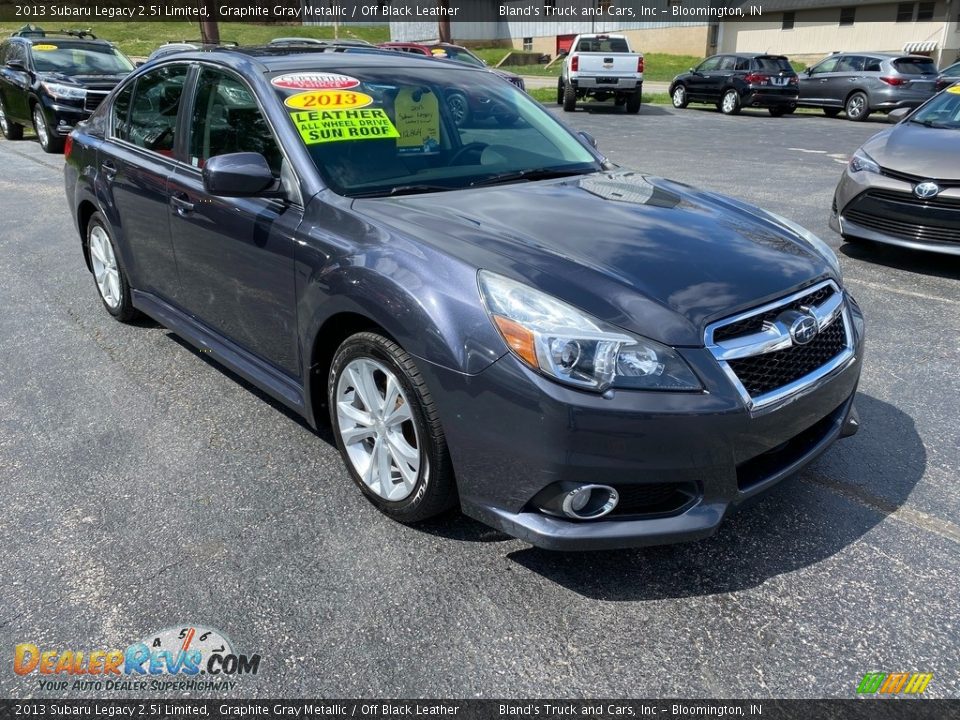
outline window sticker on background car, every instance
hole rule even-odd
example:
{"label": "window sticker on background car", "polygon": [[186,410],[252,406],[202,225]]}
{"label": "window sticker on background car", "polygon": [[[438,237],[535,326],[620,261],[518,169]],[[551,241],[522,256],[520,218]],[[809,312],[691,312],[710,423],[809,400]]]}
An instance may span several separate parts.
{"label": "window sticker on background car", "polygon": [[335,73],[311,72],[303,72],[286,74],[272,78],[271,84],[277,88],[300,90],[339,90],[352,88],[359,85],[360,81],[351,77]]}
{"label": "window sticker on background car", "polygon": [[399,137],[399,133],[382,108],[368,108],[356,110],[325,110],[292,112],[292,118],[304,143],[308,145],[329,142],[379,139]]}
{"label": "window sticker on background car", "polygon": [[439,105],[436,95],[427,88],[404,88],[398,93],[394,103],[395,109],[396,126],[399,133],[397,144],[398,154],[426,154],[440,152],[440,120]]}
{"label": "window sticker on background car", "polygon": [[440,48],[435,48],[431,50],[433,57],[444,58],[448,57],[448,53],[444,49]]}
{"label": "window sticker on background car", "polygon": [[957,84],[947,89],[947,92],[952,94],[956,94],[960,95],[960,84]]}
{"label": "window sticker on background car", "polygon": [[46,52],[58,50],[58,46],[50,44],[39,44],[37,45],[33,45],[33,50],[35,51]]}
{"label": "window sticker on background car", "polygon": [[374,100],[371,96],[361,92],[349,91],[312,90],[287,97],[284,101],[285,106],[295,109],[358,109],[372,104]]}

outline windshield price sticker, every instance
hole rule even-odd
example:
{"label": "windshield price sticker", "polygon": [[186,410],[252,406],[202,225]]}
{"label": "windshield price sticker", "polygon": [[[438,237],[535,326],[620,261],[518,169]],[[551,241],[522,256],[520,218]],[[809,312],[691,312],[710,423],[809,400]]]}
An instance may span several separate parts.
{"label": "windshield price sticker", "polygon": [[373,103],[373,97],[364,93],[353,91],[308,91],[287,97],[284,102],[287,107],[297,109],[355,109],[365,107]]}
{"label": "windshield price sticker", "polygon": [[395,101],[396,125],[400,134],[397,144],[398,153],[420,153],[424,154],[439,152],[440,146],[440,118],[439,105],[436,95],[427,90],[405,88],[398,93]]}
{"label": "windshield price sticker", "polygon": [[308,145],[329,142],[379,139],[399,137],[399,133],[382,108],[372,108],[356,110],[332,110],[300,111],[290,114],[304,143]]}
{"label": "windshield price sticker", "polygon": [[360,83],[359,79],[335,73],[309,72],[311,73],[294,73],[278,76],[271,79],[271,84],[278,88],[296,90],[342,90],[357,87]]}
{"label": "windshield price sticker", "polygon": [[37,44],[33,46],[33,50],[38,51],[45,52],[50,51],[54,51],[58,49],[58,46],[50,44]]}
{"label": "windshield price sticker", "polygon": [[947,92],[952,94],[956,94],[960,95],[960,84],[957,84],[947,89]]}

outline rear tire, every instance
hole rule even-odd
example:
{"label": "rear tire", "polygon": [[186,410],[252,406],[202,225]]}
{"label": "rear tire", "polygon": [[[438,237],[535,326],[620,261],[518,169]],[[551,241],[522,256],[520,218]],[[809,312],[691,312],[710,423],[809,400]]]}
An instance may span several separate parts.
{"label": "rear tire", "polygon": [[51,154],[57,154],[62,152],[64,147],[64,139],[54,134],[47,124],[41,107],[39,103],[34,105],[32,116],[34,128],[36,134],[40,145],[44,152]]}
{"label": "rear tire", "polygon": [[448,108],[457,127],[463,127],[469,122],[471,114],[469,103],[467,96],[462,92],[455,90],[448,93],[446,97]]}
{"label": "rear tire", "polygon": [[834,107],[824,107],[822,109],[825,116],[829,118],[835,118],[839,116],[842,109]]}
{"label": "rear tire", "polygon": [[115,244],[110,234],[105,220],[100,212],[95,212],[91,217],[86,230],[86,240],[91,269],[100,298],[107,312],[120,322],[127,323],[139,317],[141,313],[132,305],[132,293]]}
{"label": "rear tire", "polygon": [[567,86],[564,88],[563,101],[563,110],[566,112],[574,112],[576,108],[577,100],[575,89],[571,86]]}
{"label": "rear tire", "polygon": [[642,105],[642,90],[639,86],[634,92],[627,97],[626,102],[626,112],[629,114],[638,114]]}
{"label": "rear tire", "polygon": [[7,116],[4,101],[0,97],[0,130],[5,138],[12,141],[20,140],[23,136],[23,126],[12,121]]}
{"label": "rear tire", "polygon": [[731,88],[726,90],[722,96],[719,106],[721,113],[728,115],[738,115],[741,109],[739,95],[735,89]]}
{"label": "rear tire", "polygon": [[332,362],[328,380],[328,400],[334,437],[350,476],[371,503],[390,518],[404,523],[417,522],[443,513],[458,505],[456,486],[445,438],[432,398],[412,357],[393,341],[375,332],[361,332],[346,339],[338,349]]}
{"label": "rear tire", "polygon": [[861,92],[854,92],[847,100],[845,104],[845,111],[848,120],[859,122],[866,120],[870,114],[868,99],[865,93]]}
{"label": "rear tire", "polygon": [[562,105],[564,101],[564,86],[562,78],[558,78],[557,91],[557,104]]}
{"label": "rear tire", "polygon": [[782,107],[769,107],[768,110],[769,114],[774,117],[782,117],[787,113],[787,109]]}

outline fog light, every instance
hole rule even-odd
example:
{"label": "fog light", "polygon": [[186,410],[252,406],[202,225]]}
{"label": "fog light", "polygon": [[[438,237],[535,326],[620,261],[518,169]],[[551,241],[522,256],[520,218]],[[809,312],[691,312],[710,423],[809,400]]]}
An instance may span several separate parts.
{"label": "fog light", "polygon": [[619,500],[618,492],[613,487],[602,485],[583,485],[572,489],[564,495],[561,507],[563,514],[571,518],[583,520],[600,518],[610,513],[616,506]]}

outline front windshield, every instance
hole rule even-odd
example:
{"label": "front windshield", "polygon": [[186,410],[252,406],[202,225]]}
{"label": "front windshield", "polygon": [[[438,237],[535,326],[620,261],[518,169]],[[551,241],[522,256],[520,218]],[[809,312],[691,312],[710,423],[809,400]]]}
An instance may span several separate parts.
{"label": "front windshield", "polygon": [[355,197],[452,190],[475,186],[541,179],[596,172],[602,168],[592,153],[574,136],[527,95],[494,74],[446,65],[441,67],[344,69],[340,73],[318,72],[288,72],[270,78],[298,134],[327,185],[337,193]]}
{"label": "front windshield", "polygon": [[934,98],[916,112],[910,118],[909,122],[940,129],[960,129],[960,85],[949,88]]}
{"label": "front windshield", "polygon": [[475,66],[484,67],[483,61],[465,49],[446,46],[434,48],[431,51],[434,57],[445,58],[455,61]]}
{"label": "front windshield", "polygon": [[52,41],[33,44],[33,57],[34,67],[37,72],[52,72],[70,76],[83,75],[114,75],[127,73],[133,70],[133,64],[114,48],[106,45],[75,45],[68,43],[58,43]]}

